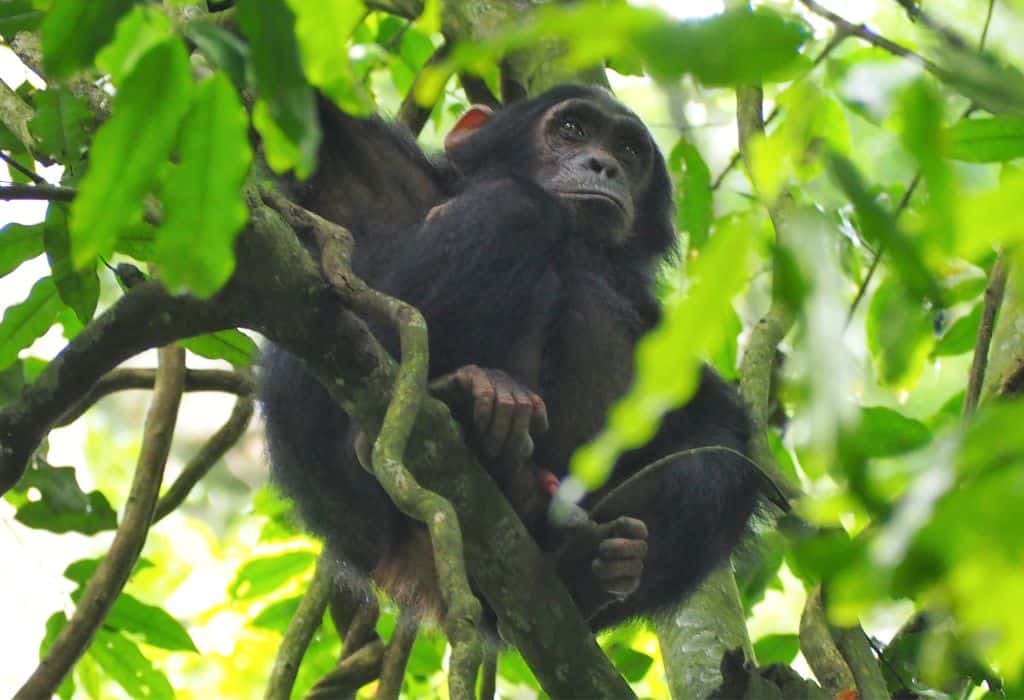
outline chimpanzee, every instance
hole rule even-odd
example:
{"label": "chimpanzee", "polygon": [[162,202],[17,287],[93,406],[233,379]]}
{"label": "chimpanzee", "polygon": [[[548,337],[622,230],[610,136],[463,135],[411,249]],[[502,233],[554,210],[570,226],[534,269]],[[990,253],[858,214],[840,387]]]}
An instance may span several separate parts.
{"label": "chimpanzee", "polygon": [[[416,305],[429,323],[432,384],[450,403],[470,442],[500,485],[516,463],[533,463],[541,489],[551,490],[566,473],[571,454],[602,428],[608,407],[630,386],[635,343],[660,317],[652,286],[657,267],[673,248],[671,187],[664,160],[640,119],[603,89],[566,85],[499,110],[470,107],[447,138],[443,157],[428,159],[409,134],[378,119],[356,119],[322,106],[325,138],[318,172],[298,196],[302,205],[351,230],[356,240],[353,269],[374,287]],[[697,395],[684,407],[667,414],[653,441],[620,457],[609,482],[579,503],[600,521],[596,536],[559,539],[558,570],[596,630],[638,615],[648,615],[688,594],[738,543],[759,500],[760,478],[748,458],[749,418],[732,388],[708,368],[704,370]],[[402,602],[428,608],[437,605],[432,561],[423,528],[400,515],[356,455],[361,433],[296,358],[271,345],[263,362],[262,399],[274,479],[296,502],[305,521],[351,571],[374,580]],[[657,459],[678,453],[667,465],[622,484]],[[545,523],[530,522],[538,542],[548,542]],[[593,507],[618,487],[635,491]],[[397,341],[383,331],[378,337],[394,352]]]}

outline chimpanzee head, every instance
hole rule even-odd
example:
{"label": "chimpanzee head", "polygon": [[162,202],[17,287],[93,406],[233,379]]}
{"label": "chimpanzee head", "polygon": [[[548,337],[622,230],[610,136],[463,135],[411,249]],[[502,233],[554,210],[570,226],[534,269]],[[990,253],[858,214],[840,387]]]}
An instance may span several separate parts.
{"label": "chimpanzee head", "polygon": [[654,256],[664,254],[673,244],[671,185],[663,158],[649,132],[637,116],[603,89],[583,86],[561,86],[531,100],[522,101],[495,113],[486,107],[474,106],[465,113],[445,141],[449,161],[467,178],[508,172],[529,177],[561,200],[572,217],[575,231],[602,245]]}

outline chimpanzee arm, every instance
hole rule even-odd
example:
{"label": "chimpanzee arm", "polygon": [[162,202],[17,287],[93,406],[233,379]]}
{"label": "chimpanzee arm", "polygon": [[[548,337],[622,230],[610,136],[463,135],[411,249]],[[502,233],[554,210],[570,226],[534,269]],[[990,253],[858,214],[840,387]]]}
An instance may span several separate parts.
{"label": "chimpanzee arm", "polygon": [[358,237],[366,223],[403,227],[422,221],[428,211],[448,196],[447,173],[428,159],[409,132],[401,126],[376,118],[355,118],[340,111],[324,98],[320,98],[319,113],[323,137],[317,173],[306,183],[297,186],[299,203],[331,221],[350,228]]}

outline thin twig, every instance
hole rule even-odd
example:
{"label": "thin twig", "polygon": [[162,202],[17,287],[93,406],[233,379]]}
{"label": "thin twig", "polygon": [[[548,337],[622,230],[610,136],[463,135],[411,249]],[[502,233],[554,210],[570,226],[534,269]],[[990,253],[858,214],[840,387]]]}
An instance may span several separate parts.
{"label": "thin twig", "polygon": [[266,700],[289,700],[302,659],[323,619],[327,606],[332,584],[332,568],[329,555],[322,553],[317,562],[316,569],[296,612],[290,621],[284,635],[272,668],[265,695]]}
{"label": "thin twig", "polygon": [[6,153],[0,151],[0,157],[7,165],[31,180],[38,185],[43,185],[47,184],[45,179],[33,170],[28,168],[16,161],[13,157]]}
{"label": "thin twig", "polygon": [[378,690],[376,696],[377,700],[398,700],[401,690],[406,668],[410,654],[418,633],[418,623],[411,608],[405,608],[401,612],[394,631],[387,647],[380,674]]}
{"label": "thin twig", "polygon": [[984,383],[988,362],[988,357],[998,311],[1003,301],[1007,279],[1007,260],[1005,252],[1001,250],[996,258],[984,296],[983,312],[966,389],[963,410],[963,418],[969,418],[977,408]]}
{"label": "thin twig", "polygon": [[[65,426],[75,421],[101,399],[115,392],[137,389],[153,389],[157,370],[150,369],[120,368],[104,375],[89,391],[85,396],[66,411],[57,421],[56,427]],[[201,370],[187,369],[185,375],[184,392],[216,391],[243,396],[254,394],[255,386],[253,379],[248,373],[229,370]]]}
{"label": "thin twig", "polygon": [[37,668],[15,696],[15,700],[34,700],[51,697],[79,658],[85,651],[125,585],[147,537],[173,435],[184,383],[185,350],[177,346],[165,346],[159,350],[159,369],[151,404],[146,416],[141,450],[122,519],[109,550],[90,579],[71,619],[59,634]]}
{"label": "thin twig", "polygon": [[186,465],[178,477],[159,500],[156,507],[153,520],[154,524],[164,518],[182,504],[196,485],[243,435],[250,422],[254,412],[254,398],[250,395],[240,397],[236,402],[227,420],[218,431],[214,433]]}
{"label": "thin twig", "polygon": [[985,20],[980,38],[980,48],[984,48],[986,43],[994,12],[995,4],[995,0],[990,0],[989,3]]}
{"label": "thin twig", "polygon": [[[417,98],[423,74],[444,61],[450,53],[450,45],[446,43],[440,46],[428,60],[417,76],[402,102],[398,114],[397,121],[407,127],[415,136],[421,132],[436,104],[436,101],[428,105],[421,105]],[[436,96],[441,97],[441,92]]]}
{"label": "thin twig", "polygon": [[65,202],[73,200],[77,193],[77,189],[46,184],[45,183],[32,185],[17,183],[0,185],[0,200],[32,200],[61,201]]}

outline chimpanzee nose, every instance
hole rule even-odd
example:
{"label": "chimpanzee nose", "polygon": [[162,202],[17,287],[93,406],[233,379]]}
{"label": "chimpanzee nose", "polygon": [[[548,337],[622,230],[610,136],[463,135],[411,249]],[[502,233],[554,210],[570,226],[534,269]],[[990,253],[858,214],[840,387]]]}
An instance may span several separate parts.
{"label": "chimpanzee nose", "polygon": [[588,156],[586,163],[586,167],[599,175],[609,179],[614,179],[618,177],[619,171],[618,165],[609,157],[595,154]]}

